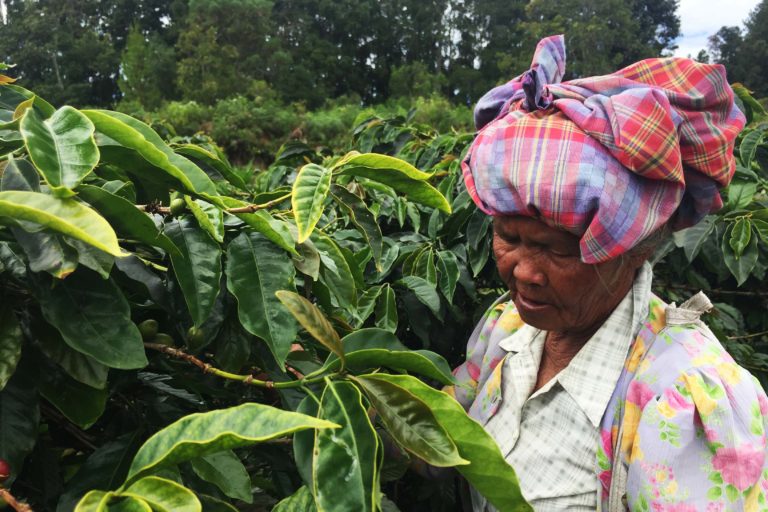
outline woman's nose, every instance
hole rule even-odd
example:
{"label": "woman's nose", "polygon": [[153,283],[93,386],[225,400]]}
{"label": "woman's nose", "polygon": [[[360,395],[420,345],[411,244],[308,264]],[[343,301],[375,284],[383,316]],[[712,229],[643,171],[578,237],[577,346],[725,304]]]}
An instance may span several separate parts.
{"label": "woman's nose", "polygon": [[547,284],[546,276],[534,255],[522,254],[520,258],[513,268],[513,277],[517,282],[528,285],[543,286]]}

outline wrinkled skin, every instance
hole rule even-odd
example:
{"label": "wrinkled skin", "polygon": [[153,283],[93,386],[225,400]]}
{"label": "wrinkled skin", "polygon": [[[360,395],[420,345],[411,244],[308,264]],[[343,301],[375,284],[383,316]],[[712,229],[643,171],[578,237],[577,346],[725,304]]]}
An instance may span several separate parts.
{"label": "wrinkled skin", "polygon": [[634,254],[593,265],[583,263],[580,259],[579,240],[575,235],[549,226],[534,218],[518,216],[494,217],[493,248],[500,276],[510,290],[512,298],[523,320],[528,324],[548,332],[545,354],[555,355],[559,351],[568,362],[608,317],[631,288],[636,272],[646,258],[646,254]]}

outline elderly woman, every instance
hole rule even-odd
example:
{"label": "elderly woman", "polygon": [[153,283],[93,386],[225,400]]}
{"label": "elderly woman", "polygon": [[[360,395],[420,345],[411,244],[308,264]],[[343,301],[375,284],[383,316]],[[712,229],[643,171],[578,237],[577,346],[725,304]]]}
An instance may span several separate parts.
{"label": "elderly woman", "polygon": [[[467,187],[478,207],[493,217],[493,248],[501,278],[510,290],[487,313],[468,343],[466,363],[456,370],[455,396],[496,439],[505,457],[517,471],[523,493],[536,510],[597,510],[706,511],[768,509],[768,463],[765,458],[768,399],[756,380],[734,362],[698,316],[711,306],[701,293],[680,307],[666,304],[651,293],[652,272],[646,260],[664,235],[692,225],[722,206],[718,189],[728,184],[734,171],[733,143],[744,124],[721,66],[706,65],[683,59],[649,59],[605,76],[563,82],[565,55],[562,35],[540,41],[530,71],[486,94],[476,109],[477,136],[462,166]],[[473,497],[475,511],[492,509],[479,495]]]}

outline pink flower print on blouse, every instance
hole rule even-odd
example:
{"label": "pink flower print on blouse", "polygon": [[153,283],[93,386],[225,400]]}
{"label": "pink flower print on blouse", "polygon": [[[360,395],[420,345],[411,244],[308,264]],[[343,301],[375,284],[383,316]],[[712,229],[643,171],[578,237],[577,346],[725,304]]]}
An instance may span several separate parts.
{"label": "pink flower print on blouse", "polygon": [[664,391],[664,395],[669,406],[673,409],[677,411],[689,410],[693,408],[693,404],[686,399],[678,390],[673,388],[669,388]]}
{"label": "pink flower print on blouse", "polygon": [[764,451],[746,443],[737,448],[723,447],[718,449],[712,461],[714,469],[720,472],[724,482],[732,485],[740,491],[743,491],[755,483],[758,479],[761,473],[765,458]]}
{"label": "pink flower print on blouse", "polygon": [[758,394],[758,401],[760,409],[760,412],[763,416],[768,415],[768,398],[762,394]]}
{"label": "pink flower print on blouse", "polygon": [[655,395],[652,389],[645,383],[637,381],[632,381],[627,392],[627,401],[638,406],[642,410],[648,401],[652,399]]}

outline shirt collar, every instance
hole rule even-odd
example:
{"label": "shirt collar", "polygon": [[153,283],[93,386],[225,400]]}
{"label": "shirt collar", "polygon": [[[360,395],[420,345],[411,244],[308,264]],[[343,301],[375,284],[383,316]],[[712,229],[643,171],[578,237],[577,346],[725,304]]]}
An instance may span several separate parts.
{"label": "shirt collar", "polygon": [[[599,427],[600,422],[620,376],[632,342],[638,333],[647,315],[651,293],[652,270],[650,264],[646,262],[639,271],[631,289],[609,317],[572,360],[569,365],[554,378],[574,400],[595,427]],[[540,330],[526,324],[510,336],[500,342],[499,346],[506,351],[516,353],[532,342]]]}

